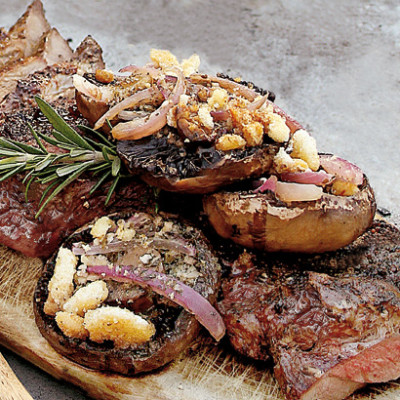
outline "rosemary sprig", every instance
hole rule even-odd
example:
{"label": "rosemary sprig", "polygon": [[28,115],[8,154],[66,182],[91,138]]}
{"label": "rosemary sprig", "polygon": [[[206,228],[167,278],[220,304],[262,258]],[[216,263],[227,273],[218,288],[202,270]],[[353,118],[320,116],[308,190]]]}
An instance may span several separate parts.
{"label": "rosemary sprig", "polygon": [[[122,168],[121,161],[117,155],[115,145],[100,133],[86,127],[79,127],[96,135],[97,141],[89,138],[84,138],[63,119],[52,106],[39,97],[35,97],[36,102],[44,115],[49,121],[54,129],[51,136],[38,132],[28,123],[29,128],[38,146],[36,147],[9,139],[0,138],[0,182],[20,173],[26,173],[24,180],[26,184],[25,198],[27,199],[29,187],[35,182],[48,185],[43,194],[35,217],[37,218],[52,199],[56,196],[68,185],[85,173],[91,173],[97,177],[97,181],[90,190],[90,195],[101,186],[106,180],[113,178],[105,201],[107,205],[122,175]],[[64,151],[52,153],[46,150],[43,141],[44,141]]]}

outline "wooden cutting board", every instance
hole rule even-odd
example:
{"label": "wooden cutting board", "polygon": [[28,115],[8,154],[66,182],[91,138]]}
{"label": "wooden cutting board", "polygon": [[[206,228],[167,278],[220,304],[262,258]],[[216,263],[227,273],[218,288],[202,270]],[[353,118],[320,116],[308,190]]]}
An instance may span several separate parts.
{"label": "wooden cutting board", "polygon": [[[25,257],[5,247],[0,246],[0,343],[55,377],[72,383],[83,389],[93,398],[105,400],[258,400],[282,400],[278,385],[273,377],[270,364],[256,365],[241,359],[229,352],[229,346],[223,345],[216,346],[206,338],[201,339],[199,343],[180,359],[158,372],[133,378],[99,373],[80,366],[57,354],[40,334],[35,324],[32,308],[33,291],[42,266],[41,260]],[[400,388],[398,383],[369,387],[351,398],[355,400],[377,399],[382,400],[395,400],[400,398]]]}

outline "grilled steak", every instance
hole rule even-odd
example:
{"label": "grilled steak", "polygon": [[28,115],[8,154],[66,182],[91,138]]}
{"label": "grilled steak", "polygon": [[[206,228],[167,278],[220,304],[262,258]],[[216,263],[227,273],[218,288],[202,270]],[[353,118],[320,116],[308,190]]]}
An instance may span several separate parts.
{"label": "grilled steak", "polygon": [[223,314],[231,343],[238,352],[259,360],[265,360],[271,355],[275,363],[275,374],[287,399],[320,399],[337,400],[342,399],[367,383],[381,382],[397,379],[400,375],[400,331],[398,323],[400,319],[400,231],[385,222],[376,222],[369,230],[352,244],[341,250],[316,256],[243,254],[234,262],[231,277],[223,286],[223,299],[219,304],[219,310]]}
{"label": "grilled steak", "polygon": [[50,30],[50,26],[45,17],[44,14],[43,6],[40,0],[35,0],[17,22],[12,26],[8,32],[2,29],[0,37],[0,69],[19,60],[30,56],[35,53],[39,45],[41,39],[46,32]]}
{"label": "grilled steak", "polygon": [[[34,218],[42,194],[45,187],[37,185],[31,187],[25,201],[25,186],[20,175],[0,183],[0,242],[29,256],[47,257],[52,254],[61,241],[75,229],[99,215],[132,207],[139,208],[151,197],[150,192],[142,183],[132,180],[118,191],[107,209],[104,205],[107,187],[103,187],[89,198],[88,194],[95,181],[89,178],[81,179],[67,188],[49,204],[38,219]],[[3,101],[0,106],[0,136],[34,145],[35,142],[26,123],[30,122],[36,130],[49,134],[52,128],[39,111],[33,97],[39,95],[54,106],[61,115],[73,126],[87,123],[76,110],[71,76],[76,73],[91,72],[104,67],[101,48],[91,37],[87,37],[72,55],[68,57],[72,60],[57,63],[46,67],[46,63],[39,63],[40,70],[17,82],[15,88]],[[55,43],[59,43],[63,39],[57,36]],[[48,35],[58,35],[52,29]],[[25,60],[14,65],[23,65]],[[54,150],[48,145],[49,150]]]}

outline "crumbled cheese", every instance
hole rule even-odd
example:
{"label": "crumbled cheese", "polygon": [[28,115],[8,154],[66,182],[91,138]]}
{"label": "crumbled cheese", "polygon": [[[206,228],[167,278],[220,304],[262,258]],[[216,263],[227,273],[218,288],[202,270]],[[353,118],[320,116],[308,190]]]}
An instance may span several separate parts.
{"label": "crumbled cheese", "polygon": [[95,73],[95,78],[98,82],[105,83],[105,84],[110,83],[114,80],[114,76],[113,72],[108,70],[102,69],[97,69]]}
{"label": "crumbled cheese", "polygon": [[227,91],[224,89],[220,88],[216,88],[213,92],[209,99],[207,101],[211,109],[217,109],[224,108],[227,104],[229,99],[229,95]]}
{"label": "crumbled cheese", "polygon": [[81,257],[81,261],[84,266],[103,265],[108,265],[109,263],[109,261],[106,256],[102,255],[82,255]]}
{"label": "crumbled cheese", "polygon": [[189,96],[185,94],[182,94],[179,99],[179,106],[183,106],[187,105],[189,98]]}
{"label": "crumbled cheese", "polygon": [[105,238],[107,233],[110,228],[115,227],[114,223],[110,218],[105,216],[98,219],[94,224],[90,232],[92,236],[96,238],[101,240]]}
{"label": "crumbled cheese", "polygon": [[60,329],[66,336],[79,339],[86,339],[88,335],[88,331],[84,327],[84,319],[76,314],[62,311],[60,311],[55,315],[55,320],[57,324]]}
{"label": "crumbled cheese", "polygon": [[99,281],[92,282],[76,291],[73,295],[64,305],[64,311],[74,313],[83,316],[86,311],[95,309],[99,307],[108,296],[108,291],[106,283],[101,280],[97,280]]}
{"label": "crumbled cheese", "polygon": [[290,128],[286,125],[285,121],[281,116],[277,114],[272,112],[273,113],[268,113],[267,117],[269,122],[268,127],[267,133],[269,137],[273,140],[278,143],[282,143],[289,140],[290,134]]}
{"label": "crumbled cheese", "polygon": [[246,141],[248,146],[256,146],[261,144],[263,140],[264,130],[263,126],[261,123],[257,122],[253,122],[253,123],[246,125],[243,126],[243,136]]}
{"label": "crumbled cheese", "polygon": [[117,227],[116,235],[119,240],[124,241],[130,241],[135,237],[136,233],[135,229],[134,228],[127,225],[124,220],[119,220],[117,223],[118,229]]}
{"label": "crumbled cheese", "polygon": [[199,68],[200,62],[200,58],[197,54],[193,54],[189,59],[184,59],[181,64],[181,66],[184,76],[187,77],[197,72]]}
{"label": "crumbled cheese", "polygon": [[173,66],[179,66],[179,63],[177,59],[171,52],[167,50],[151,49],[150,53],[150,57],[156,67],[158,67],[164,70],[169,68]]}
{"label": "crumbled cheese", "polygon": [[49,315],[54,315],[57,311],[61,310],[63,305],[72,295],[74,287],[73,282],[74,274],[75,274],[78,261],[77,257],[73,254],[71,250],[64,248],[60,248],[56,260],[54,272],[53,276],[50,281],[48,287],[48,297],[44,306],[44,312]]}
{"label": "crumbled cheese", "polygon": [[332,185],[331,189],[331,193],[335,195],[342,196],[351,196],[355,194],[359,191],[359,189],[357,185],[353,183],[337,179],[335,179]]}
{"label": "crumbled cheese", "polygon": [[274,167],[277,173],[292,172],[305,172],[308,168],[308,164],[304,160],[298,159],[294,159],[281,147],[278,152],[274,158]]}
{"label": "crumbled cheese", "polygon": [[292,140],[293,148],[292,157],[299,158],[307,162],[308,166],[314,171],[319,170],[320,162],[318,153],[315,139],[310,136],[309,133],[304,130],[299,130],[294,133]]}
{"label": "crumbled cheese", "polygon": [[243,148],[246,146],[246,142],[244,138],[238,135],[234,134],[226,134],[222,136],[217,140],[215,147],[217,150],[226,151]]}
{"label": "crumbled cheese", "polygon": [[214,127],[214,123],[213,118],[210,113],[210,109],[208,105],[206,104],[202,104],[199,108],[198,112],[198,116],[200,121],[206,128],[213,129]]}
{"label": "crumbled cheese", "polygon": [[142,263],[146,265],[152,260],[153,256],[150,254],[145,254],[140,257],[139,258]]}
{"label": "crumbled cheese", "polygon": [[113,341],[116,347],[123,348],[146,342],[154,335],[155,329],[154,325],[143,318],[135,314],[130,310],[117,307],[105,306],[94,310],[90,310],[85,314],[84,321],[84,326],[88,331],[92,341],[99,343],[109,340]]}

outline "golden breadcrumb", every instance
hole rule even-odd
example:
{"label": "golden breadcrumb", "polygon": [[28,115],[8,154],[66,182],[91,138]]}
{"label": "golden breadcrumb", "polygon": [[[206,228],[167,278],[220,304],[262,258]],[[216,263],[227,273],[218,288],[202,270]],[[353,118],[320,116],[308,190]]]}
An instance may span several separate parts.
{"label": "golden breadcrumb", "polygon": [[94,310],[90,310],[85,314],[84,321],[84,327],[88,330],[91,340],[98,343],[101,343],[106,340],[110,340],[114,342],[115,346],[119,348],[124,348],[146,342],[154,335],[155,331],[154,325],[127,309],[122,309],[118,307],[106,306]]}
{"label": "golden breadcrumb", "polygon": [[310,136],[309,133],[304,130],[299,130],[294,133],[292,140],[293,144],[293,150],[291,154],[292,158],[299,158],[307,162],[308,166],[314,171],[318,170],[320,166],[320,162],[315,139]]}
{"label": "golden breadcrumb", "polygon": [[229,95],[227,91],[224,89],[220,88],[216,88],[208,99],[207,102],[211,109],[217,109],[224,108],[227,104],[229,99]]}
{"label": "golden breadcrumb", "polygon": [[253,147],[261,144],[263,140],[264,133],[264,129],[262,124],[258,122],[253,122],[253,123],[243,126],[243,136],[246,141],[247,145]]}
{"label": "golden breadcrumb", "polygon": [[73,294],[73,295],[64,305],[64,311],[74,313],[83,316],[86,311],[95,309],[101,305],[108,295],[108,291],[106,283],[103,281],[100,280],[89,283],[87,286],[81,288]]}
{"label": "golden breadcrumb", "polygon": [[243,148],[246,146],[246,142],[244,138],[238,135],[234,134],[225,134],[218,139],[215,146],[216,149],[222,151],[226,151]]}
{"label": "golden breadcrumb", "polygon": [[105,84],[110,83],[114,80],[114,76],[113,72],[108,70],[102,69],[97,69],[95,73],[95,78],[98,82],[105,83]]}
{"label": "golden breadcrumb", "polygon": [[115,227],[115,223],[108,217],[104,216],[104,217],[99,218],[94,224],[90,232],[92,236],[100,240],[104,239],[109,229]]}
{"label": "golden breadcrumb", "polygon": [[192,56],[187,59],[184,59],[181,64],[182,71],[184,76],[187,77],[197,72],[199,68],[200,64],[200,58],[197,54],[193,54]]}
{"label": "golden breadcrumb", "polygon": [[58,326],[64,334],[69,337],[80,339],[86,339],[88,336],[88,332],[85,328],[83,324],[85,319],[73,313],[61,311],[56,313],[55,319]]}
{"label": "golden breadcrumb", "polygon": [[281,147],[278,152],[274,158],[274,167],[277,173],[292,172],[302,172],[308,170],[308,164],[304,160],[298,159],[294,159]]}
{"label": "golden breadcrumb", "polygon": [[74,287],[73,282],[74,274],[75,274],[78,261],[77,257],[73,254],[71,250],[64,248],[60,248],[56,260],[54,273],[49,283],[48,288],[49,293],[44,308],[44,312],[49,315],[55,315],[56,312],[61,310],[64,304],[72,295]]}
{"label": "golden breadcrumb", "polygon": [[355,194],[359,191],[359,189],[357,185],[353,183],[341,180],[335,179],[332,185],[331,192],[332,194],[340,196],[351,196]]}

